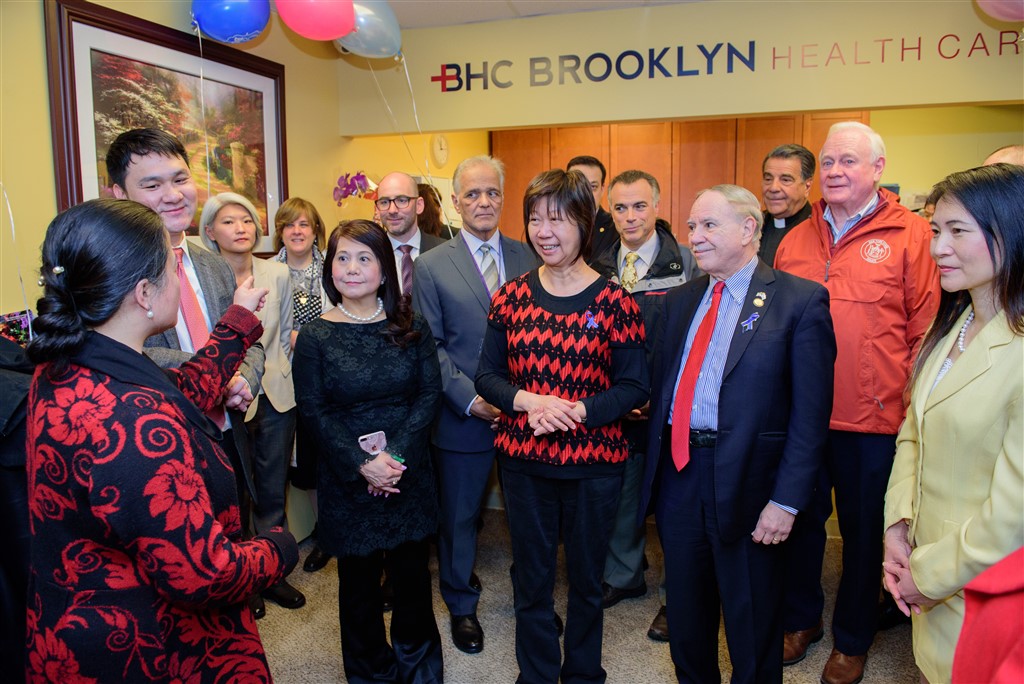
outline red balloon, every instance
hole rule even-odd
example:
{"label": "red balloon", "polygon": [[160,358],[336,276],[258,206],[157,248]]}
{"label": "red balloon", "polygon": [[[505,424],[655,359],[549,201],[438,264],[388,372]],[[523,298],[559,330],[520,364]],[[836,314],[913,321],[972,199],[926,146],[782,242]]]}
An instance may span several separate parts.
{"label": "red balloon", "polygon": [[299,35],[312,40],[323,41],[331,41],[351,33],[355,26],[355,13],[352,0],[276,0],[276,6],[281,19],[285,24]]}
{"label": "red balloon", "polygon": [[977,0],[978,5],[981,10],[990,17],[999,21],[1013,23],[1024,22],[1024,0]]}

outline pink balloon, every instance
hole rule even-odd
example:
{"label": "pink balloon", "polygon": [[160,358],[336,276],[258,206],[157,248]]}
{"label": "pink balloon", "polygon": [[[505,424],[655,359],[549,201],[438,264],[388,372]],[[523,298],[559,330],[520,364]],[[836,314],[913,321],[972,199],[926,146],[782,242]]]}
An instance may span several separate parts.
{"label": "pink balloon", "polygon": [[276,0],[276,6],[281,19],[285,24],[299,35],[312,40],[323,41],[332,41],[351,33],[355,26],[355,13],[352,0]]}
{"label": "pink balloon", "polygon": [[1024,22],[1024,0],[977,0],[977,4],[982,11],[990,17],[999,21],[1015,23],[1018,22]]}

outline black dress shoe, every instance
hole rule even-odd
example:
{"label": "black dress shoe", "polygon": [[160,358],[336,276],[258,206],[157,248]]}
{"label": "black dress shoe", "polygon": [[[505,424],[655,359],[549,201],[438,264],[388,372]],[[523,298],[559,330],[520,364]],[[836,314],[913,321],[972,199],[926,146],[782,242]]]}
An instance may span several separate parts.
{"label": "black dress shoe", "polygon": [[647,634],[648,638],[654,641],[661,642],[669,642],[669,637],[668,624],[666,611],[666,607],[662,605],[651,624]]}
{"label": "black dress shoe", "polygon": [[556,612],[554,616],[555,618],[555,624],[558,636],[561,637],[564,633],[564,624],[563,620],[560,615]]}
{"label": "black dress shoe", "polygon": [[475,614],[464,615],[451,617],[451,633],[454,645],[461,651],[468,654],[480,653],[483,649],[483,633],[482,628]]}
{"label": "black dress shoe", "polygon": [[385,575],[384,579],[381,586],[382,610],[384,612],[388,612],[393,609],[395,596],[393,584],[389,575]]}
{"label": "black dress shoe", "polygon": [[248,604],[254,616],[254,618],[258,620],[266,616],[266,609],[264,600],[260,594],[253,594],[248,599]]}
{"label": "black dress shoe", "polygon": [[289,609],[295,609],[300,608],[305,605],[306,601],[304,595],[285,581],[286,580],[282,580],[276,584],[269,587],[262,592],[263,597],[276,603],[280,606]]}
{"label": "black dress shoe", "polygon": [[888,593],[878,606],[877,625],[877,630],[881,631],[890,629],[899,625],[911,623],[911,618],[903,614],[899,609],[890,595]]}
{"label": "black dress shoe", "polygon": [[480,579],[475,572],[472,572],[469,579],[469,587],[478,592],[482,592],[482,585]]}
{"label": "black dress shoe", "polygon": [[605,610],[615,605],[624,599],[641,597],[647,594],[647,587],[644,581],[639,587],[628,589],[621,589],[611,586],[606,583],[602,584],[602,605]]}
{"label": "black dress shoe", "polygon": [[324,551],[318,545],[314,547],[307,557],[303,565],[304,572],[315,572],[320,570],[325,567],[330,560],[332,556]]}

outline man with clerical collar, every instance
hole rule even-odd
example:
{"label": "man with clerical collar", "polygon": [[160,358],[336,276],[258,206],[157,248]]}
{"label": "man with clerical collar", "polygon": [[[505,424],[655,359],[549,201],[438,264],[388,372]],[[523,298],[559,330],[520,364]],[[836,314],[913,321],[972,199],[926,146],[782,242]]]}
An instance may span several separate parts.
{"label": "man with clerical collar", "polygon": [[788,144],[775,147],[765,158],[762,165],[762,196],[766,208],[763,213],[764,223],[758,256],[769,265],[773,265],[776,251],[783,238],[794,227],[808,218],[811,213],[809,194],[816,168],[815,157],[807,148],[797,144]]}
{"label": "man with clerical collar", "polygon": [[592,233],[591,264],[610,246],[618,241],[618,234],[611,214],[602,207],[602,202],[605,192],[607,174],[604,164],[594,156],[582,155],[573,158],[567,163],[566,171],[579,171],[587,178],[592,190],[597,208],[597,212]]}
{"label": "man with clerical collar", "polygon": [[395,257],[397,271],[400,276],[402,294],[411,293],[413,278],[413,264],[420,254],[443,243],[443,239],[424,233],[418,228],[418,217],[424,211],[425,205],[424,200],[420,197],[417,183],[410,175],[400,172],[394,172],[385,176],[378,185],[375,206],[380,218],[381,225],[387,230]]}

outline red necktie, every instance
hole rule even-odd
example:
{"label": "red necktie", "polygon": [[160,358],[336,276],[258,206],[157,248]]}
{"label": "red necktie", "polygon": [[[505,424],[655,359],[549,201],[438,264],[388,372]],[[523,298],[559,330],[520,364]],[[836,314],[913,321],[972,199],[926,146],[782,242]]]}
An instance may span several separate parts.
{"label": "red necktie", "polygon": [[[180,307],[193,348],[193,352],[197,352],[208,342],[210,335],[208,327],[195,292],[188,278],[183,266],[183,248],[174,248],[176,259],[176,272],[180,285]],[[223,429],[231,428],[226,423],[225,409],[221,402],[205,413]]]}
{"label": "red necktie", "polygon": [[672,417],[671,448],[672,458],[678,472],[689,463],[689,442],[690,418],[697,380],[713,334],[725,281],[720,281],[714,286],[711,305],[701,322],[695,335],[685,363],[676,394]]}
{"label": "red necktie", "polygon": [[196,352],[207,343],[210,333],[195,292],[188,278],[183,266],[183,248],[174,248],[176,259],[176,271],[180,286],[180,308],[192,343],[193,351]]}
{"label": "red necktie", "polygon": [[411,294],[413,277],[413,260],[411,256],[412,245],[404,244],[398,248],[402,253],[401,265],[402,287],[403,294]]}

